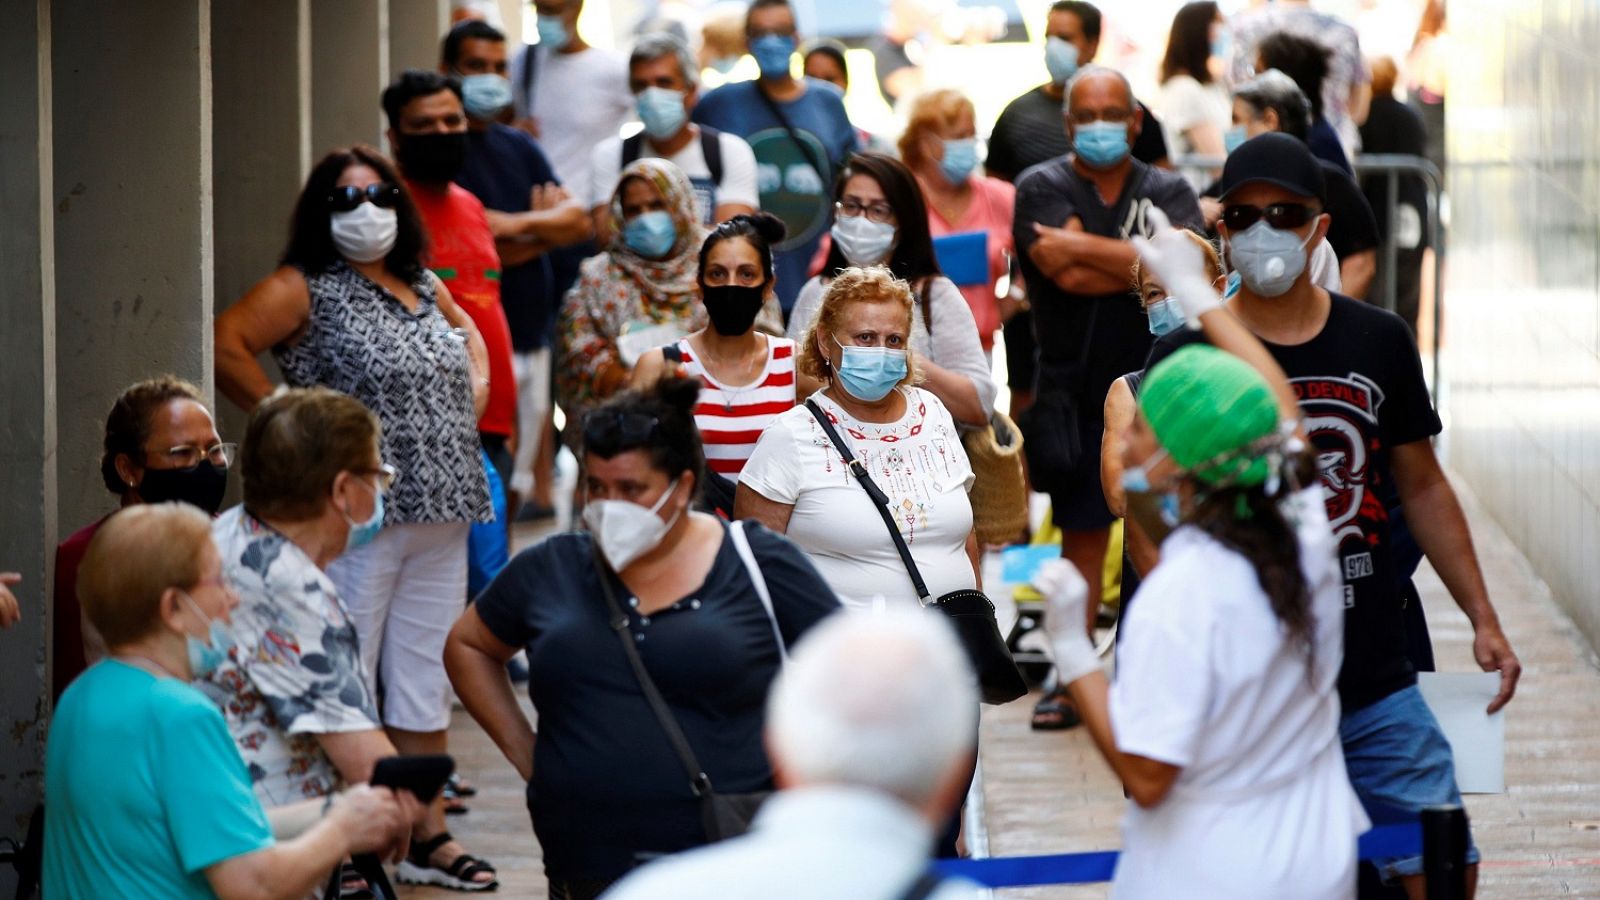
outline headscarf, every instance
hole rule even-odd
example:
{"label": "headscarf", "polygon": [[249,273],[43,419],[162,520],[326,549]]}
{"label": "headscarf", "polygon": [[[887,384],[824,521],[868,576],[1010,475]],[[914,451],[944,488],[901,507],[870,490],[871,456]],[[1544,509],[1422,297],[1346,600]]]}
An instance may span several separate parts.
{"label": "headscarf", "polygon": [[[660,299],[676,298],[685,295],[696,295],[698,278],[698,252],[707,234],[694,209],[694,193],[688,177],[670,161],[654,158],[640,158],[621,169],[609,208],[612,237],[606,249],[613,267],[636,284],[641,292]],[[625,184],[634,177],[645,179],[660,193],[677,229],[678,237],[668,255],[660,260],[646,259],[627,246],[623,239],[622,196]]]}
{"label": "headscarf", "polygon": [[1153,367],[1140,390],[1139,406],[1161,446],[1166,449],[1176,464],[1200,481],[1215,486],[1252,486],[1266,483],[1273,471],[1272,459],[1280,433],[1278,403],[1263,375],[1239,358],[1209,345],[1188,345]]}

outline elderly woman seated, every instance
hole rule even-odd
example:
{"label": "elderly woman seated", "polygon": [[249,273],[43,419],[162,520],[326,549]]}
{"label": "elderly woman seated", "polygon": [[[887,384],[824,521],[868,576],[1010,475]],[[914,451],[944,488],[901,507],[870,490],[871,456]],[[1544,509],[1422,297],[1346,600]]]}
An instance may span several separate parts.
{"label": "elderly woman seated", "polygon": [[80,676],[64,693],[51,725],[46,762],[46,818],[43,880],[52,895],[67,897],[306,897],[347,854],[380,851],[395,856],[404,845],[416,801],[388,789],[356,788],[339,796],[282,807],[269,815],[251,791],[250,776],[215,705],[188,682],[213,670],[229,648],[228,620],[237,600],[222,578],[222,561],[212,540],[210,519],[196,508],[174,503],[129,506],[110,517],[89,544],[80,574],[79,591],[87,616],[106,642],[109,655]]}

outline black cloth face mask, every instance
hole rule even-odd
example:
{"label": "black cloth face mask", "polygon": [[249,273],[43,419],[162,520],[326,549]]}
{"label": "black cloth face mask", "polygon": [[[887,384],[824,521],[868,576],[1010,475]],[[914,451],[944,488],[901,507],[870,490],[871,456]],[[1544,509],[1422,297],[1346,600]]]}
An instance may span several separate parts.
{"label": "black cloth face mask", "polygon": [[730,337],[741,335],[750,330],[763,305],[766,285],[747,286],[732,284],[714,286],[702,285],[702,296],[711,324],[719,335]]}
{"label": "black cloth face mask", "polygon": [[468,136],[466,132],[455,133],[399,134],[396,149],[398,161],[405,176],[421,183],[440,184],[451,182],[463,167],[468,147]]}
{"label": "black cloth face mask", "polygon": [[203,461],[196,466],[186,469],[162,469],[146,468],[142,479],[137,488],[140,498],[147,503],[184,502],[196,507],[210,515],[215,515],[221,507],[226,488],[228,468]]}

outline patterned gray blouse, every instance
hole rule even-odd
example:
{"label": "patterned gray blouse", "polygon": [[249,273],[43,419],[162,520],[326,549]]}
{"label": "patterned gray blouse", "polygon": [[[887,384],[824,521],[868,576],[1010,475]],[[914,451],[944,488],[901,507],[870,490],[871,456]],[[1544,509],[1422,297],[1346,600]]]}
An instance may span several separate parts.
{"label": "patterned gray blouse", "polygon": [[473,409],[469,361],[464,340],[438,309],[432,279],[425,275],[411,285],[420,302],[413,313],[389,292],[340,260],[324,273],[306,276],[311,299],[309,326],[299,341],[274,347],[273,354],[290,386],[323,386],[350,394],[374,412],[382,424],[381,457],[400,472],[385,502],[385,525],[463,521],[486,522],[493,520]]}

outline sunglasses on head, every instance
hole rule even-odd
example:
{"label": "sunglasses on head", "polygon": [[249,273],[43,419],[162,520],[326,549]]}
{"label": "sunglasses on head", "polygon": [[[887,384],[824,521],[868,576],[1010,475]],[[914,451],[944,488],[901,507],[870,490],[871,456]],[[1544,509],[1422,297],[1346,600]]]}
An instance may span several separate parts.
{"label": "sunglasses on head", "polygon": [[390,209],[395,207],[399,194],[399,189],[395,184],[384,182],[370,184],[364,188],[352,186],[335,187],[328,197],[328,205],[333,212],[344,212],[354,210],[364,202],[369,201],[379,208]]}
{"label": "sunglasses on head", "polygon": [[1247,205],[1228,205],[1223,210],[1221,221],[1232,231],[1240,231],[1250,227],[1264,217],[1271,227],[1279,229],[1298,229],[1321,213],[1309,205],[1297,203],[1279,203],[1262,207]]}
{"label": "sunglasses on head", "polygon": [[619,452],[619,448],[635,448],[649,444],[656,438],[659,431],[659,421],[656,417],[638,413],[599,410],[589,414],[584,421],[583,437],[585,449],[607,458]]}

